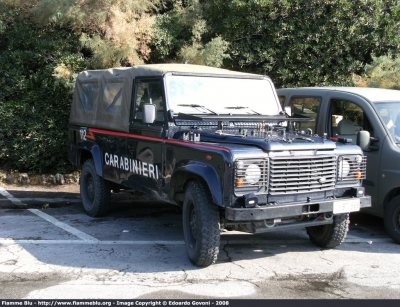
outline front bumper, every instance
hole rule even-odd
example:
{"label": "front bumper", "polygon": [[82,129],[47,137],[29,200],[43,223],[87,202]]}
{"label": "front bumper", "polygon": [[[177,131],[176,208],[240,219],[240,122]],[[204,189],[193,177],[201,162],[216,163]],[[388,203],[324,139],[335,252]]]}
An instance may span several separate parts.
{"label": "front bumper", "polygon": [[359,208],[357,207],[352,207],[347,211],[343,211],[343,213],[348,212],[354,212],[358,211],[362,208],[371,207],[371,200],[370,196],[362,196],[364,197],[348,198],[340,198],[318,202],[302,203],[296,203],[284,205],[268,205],[251,208],[225,208],[225,219],[232,221],[250,221],[286,218],[309,215],[311,214],[328,213],[336,214],[337,208],[347,200],[351,201],[356,199],[360,200]]}

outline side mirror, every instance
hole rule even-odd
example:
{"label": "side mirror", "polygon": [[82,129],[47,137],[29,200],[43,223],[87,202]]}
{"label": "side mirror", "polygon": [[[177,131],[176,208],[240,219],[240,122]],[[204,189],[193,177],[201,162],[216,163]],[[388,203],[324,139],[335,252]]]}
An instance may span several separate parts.
{"label": "side mirror", "polygon": [[156,118],[156,105],[154,104],[144,104],[143,107],[142,123],[147,124],[153,124]]}
{"label": "side mirror", "polygon": [[370,142],[370,133],[367,131],[362,130],[358,132],[357,137],[357,145],[364,151],[365,151],[369,150]]}
{"label": "side mirror", "polygon": [[168,110],[168,119],[169,121],[173,121],[174,119],[174,114],[173,110]]}

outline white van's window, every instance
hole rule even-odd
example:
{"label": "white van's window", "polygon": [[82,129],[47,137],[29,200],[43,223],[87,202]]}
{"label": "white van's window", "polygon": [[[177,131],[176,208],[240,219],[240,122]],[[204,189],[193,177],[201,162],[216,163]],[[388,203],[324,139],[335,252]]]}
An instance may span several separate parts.
{"label": "white van's window", "polygon": [[352,143],[355,144],[357,143],[357,134],[362,130],[368,131],[373,138],[375,133],[372,125],[364,111],[360,106],[350,101],[336,99],[332,99],[330,103],[330,109],[329,114],[330,118],[329,127],[331,134],[330,136],[336,138],[341,138],[352,139]]}
{"label": "white van's window", "polygon": [[332,103],[337,105],[336,106],[336,110],[338,115],[339,115],[339,120],[336,122],[339,123],[341,118],[342,119],[347,119],[351,120],[354,124],[354,125],[359,127],[360,128],[356,130],[360,130],[363,126],[363,123],[364,113],[361,107],[351,102],[342,100],[333,100]]}
{"label": "white van's window", "polygon": [[282,110],[284,110],[284,105],[286,97],[284,96],[278,96],[278,97]]}
{"label": "white van's window", "polygon": [[387,129],[395,141],[397,145],[400,145],[400,102],[378,102],[380,103],[375,103],[375,105],[386,126]]}
{"label": "white van's window", "polygon": [[[342,134],[349,135],[354,135],[354,140],[358,131],[363,130],[364,124],[364,112],[361,107],[349,101],[333,99],[330,104],[331,127],[332,135],[330,136],[341,136]],[[350,124],[346,125],[346,129],[342,129],[340,122],[345,119]],[[371,135],[374,132],[370,131]],[[345,132],[341,130],[346,130],[346,134]]]}
{"label": "white van's window", "polygon": [[311,128],[314,132],[315,130],[316,122],[318,111],[320,104],[321,99],[314,97],[296,97],[292,98],[290,103],[292,115],[294,114],[298,114],[309,117],[314,119],[315,121],[311,122],[303,122],[299,123],[300,129],[306,131],[307,128]]}

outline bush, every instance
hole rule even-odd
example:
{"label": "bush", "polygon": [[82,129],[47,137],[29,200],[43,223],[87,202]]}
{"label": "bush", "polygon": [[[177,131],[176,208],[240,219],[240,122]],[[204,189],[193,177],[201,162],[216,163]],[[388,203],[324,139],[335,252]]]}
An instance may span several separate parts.
{"label": "bush", "polygon": [[175,59],[181,48],[187,43],[192,43],[191,33],[191,29],[188,25],[184,24],[180,17],[182,15],[176,10],[165,14],[159,15],[156,18],[155,24],[153,25],[154,29],[154,33],[150,43],[151,49],[151,62],[168,62]]}
{"label": "bush", "polygon": [[[84,69],[85,62],[78,49],[78,38],[64,29],[56,28],[39,28],[27,23],[19,23],[8,24],[7,31],[2,33],[5,43],[0,50],[0,168],[8,170],[43,172],[50,171],[65,172],[70,166],[67,157],[67,131],[69,112],[72,96],[71,91],[75,72]],[[64,73],[60,75],[60,67],[64,67]]]}
{"label": "bush", "polygon": [[357,86],[367,87],[384,88],[400,90],[400,57],[393,57],[385,55],[380,57],[373,57],[373,62],[365,66],[365,74],[362,76],[355,76],[354,80]]}
{"label": "bush", "polygon": [[247,1],[239,0],[230,1],[217,0],[206,2],[204,13],[207,19],[211,32],[230,43],[230,60],[225,60],[225,67],[268,75],[272,77],[277,86],[286,86],[341,85],[352,84],[351,77],[352,73],[361,71],[366,63],[371,63],[371,54],[382,55],[391,52],[398,53],[400,44],[400,30],[398,26],[400,19],[400,3],[396,1],[352,0],[256,0]]}
{"label": "bush", "polygon": [[177,6],[172,10],[167,13],[157,16],[155,24],[153,25],[154,33],[150,44],[152,51],[150,59],[151,62],[173,62],[186,63],[218,67],[222,67],[224,59],[230,58],[227,52],[230,43],[224,41],[221,37],[210,34],[205,17],[203,17],[203,8],[199,1],[192,0],[186,5]]}

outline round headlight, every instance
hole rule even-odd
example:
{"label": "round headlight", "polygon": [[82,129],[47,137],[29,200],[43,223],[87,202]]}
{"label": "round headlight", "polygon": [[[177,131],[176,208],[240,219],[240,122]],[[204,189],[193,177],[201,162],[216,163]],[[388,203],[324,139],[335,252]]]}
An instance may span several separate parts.
{"label": "round headlight", "polygon": [[343,178],[348,176],[350,172],[350,165],[348,161],[346,160],[342,160],[340,161],[339,162],[339,168],[338,173],[340,178]]}
{"label": "round headlight", "polygon": [[245,172],[245,179],[248,183],[252,184],[256,184],[261,178],[261,170],[259,166],[255,164],[252,164],[248,166]]}

